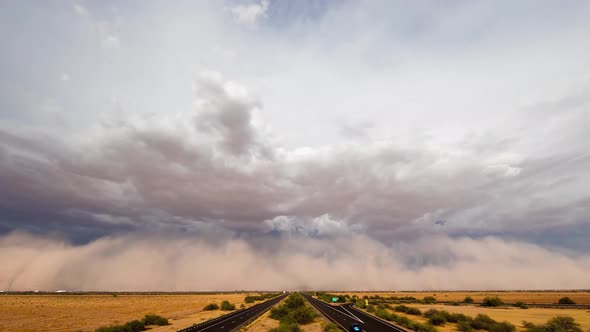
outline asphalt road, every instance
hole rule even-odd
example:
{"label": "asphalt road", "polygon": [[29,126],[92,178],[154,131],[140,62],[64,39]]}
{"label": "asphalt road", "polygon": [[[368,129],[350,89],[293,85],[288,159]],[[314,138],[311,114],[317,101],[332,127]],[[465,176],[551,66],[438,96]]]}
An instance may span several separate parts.
{"label": "asphalt road", "polygon": [[226,315],[177,331],[180,332],[194,332],[198,331],[215,332],[228,332],[238,327],[249,320],[265,312],[286,297],[289,294],[285,294],[248,308],[235,311]]}
{"label": "asphalt road", "polygon": [[303,294],[310,304],[314,307],[330,320],[337,324],[342,329],[349,332],[351,324],[355,323],[359,324],[363,332],[405,332],[404,330],[389,323],[376,318],[353,307],[352,304],[336,305],[331,305],[320,300],[314,298],[306,294]]}

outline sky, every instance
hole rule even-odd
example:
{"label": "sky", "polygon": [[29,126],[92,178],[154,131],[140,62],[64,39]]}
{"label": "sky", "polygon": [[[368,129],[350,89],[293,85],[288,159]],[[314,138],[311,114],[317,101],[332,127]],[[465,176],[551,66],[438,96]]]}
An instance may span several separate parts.
{"label": "sky", "polygon": [[0,224],[0,290],[287,290],[296,289],[355,290],[590,289],[590,252],[590,3],[586,1],[392,1],[388,0],[114,1],[3,1],[0,5]]}

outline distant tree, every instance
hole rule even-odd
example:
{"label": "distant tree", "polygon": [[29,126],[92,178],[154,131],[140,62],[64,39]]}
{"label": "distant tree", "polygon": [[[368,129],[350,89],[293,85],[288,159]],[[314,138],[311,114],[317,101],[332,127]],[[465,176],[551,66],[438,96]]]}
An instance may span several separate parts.
{"label": "distant tree", "polygon": [[503,302],[498,296],[493,296],[495,297],[485,297],[483,301],[482,306],[491,307],[495,307],[500,306],[504,303]]}
{"label": "distant tree", "polygon": [[563,297],[561,298],[560,298],[558,303],[561,304],[575,304],[577,303],[570,298],[568,297]]}
{"label": "distant tree", "polygon": [[473,303],[474,301],[474,299],[472,297],[468,296],[466,296],[464,300],[464,303]]}

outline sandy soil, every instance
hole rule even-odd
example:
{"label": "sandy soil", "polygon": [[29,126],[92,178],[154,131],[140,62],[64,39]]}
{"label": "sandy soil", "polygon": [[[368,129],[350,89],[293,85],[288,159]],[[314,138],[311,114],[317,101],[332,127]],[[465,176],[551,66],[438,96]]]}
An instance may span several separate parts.
{"label": "sandy soil", "polygon": [[433,296],[440,301],[453,301],[462,302],[466,296],[471,296],[475,301],[480,302],[487,296],[499,296],[504,302],[513,303],[520,301],[528,303],[543,304],[556,304],[561,297],[567,296],[579,304],[590,304],[590,291],[581,291],[575,292],[569,291],[517,292],[498,292],[488,291],[466,292],[443,292],[434,291],[430,292],[360,292],[336,293],[337,294],[347,294],[351,295],[355,294],[361,297],[365,295],[370,296],[376,295],[385,296],[413,296],[419,299],[429,296]]}
{"label": "sandy soil", "polygon": [[[203,295],[119,295],[115,298],[111,295],[0,295],[0,331],[45,331],[50,332],[93,331],[98,327],[108,325],[121,324],[134,319],[141,319],[145,314],[152,313],[168,318],[172,325],[158,328],[152,331],[172,331],[228,313],[217,310],[213,311],[201,311],[204,306],[213,302],[220,304],[223,300],[227,300],[239,307],[244,301],[246,294],[205,294]],[[254,304],[245,304],[249,306]]]}

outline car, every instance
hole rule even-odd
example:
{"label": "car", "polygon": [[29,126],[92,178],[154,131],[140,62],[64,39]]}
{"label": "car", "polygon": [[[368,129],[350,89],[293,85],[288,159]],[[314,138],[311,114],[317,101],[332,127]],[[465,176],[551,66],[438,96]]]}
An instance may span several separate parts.
{"label": "car", "polygon": [[352,323],[350,326],[350,327],[349,331],[352,332],[362,332],[362,330],[359,324],[355,323]]}

